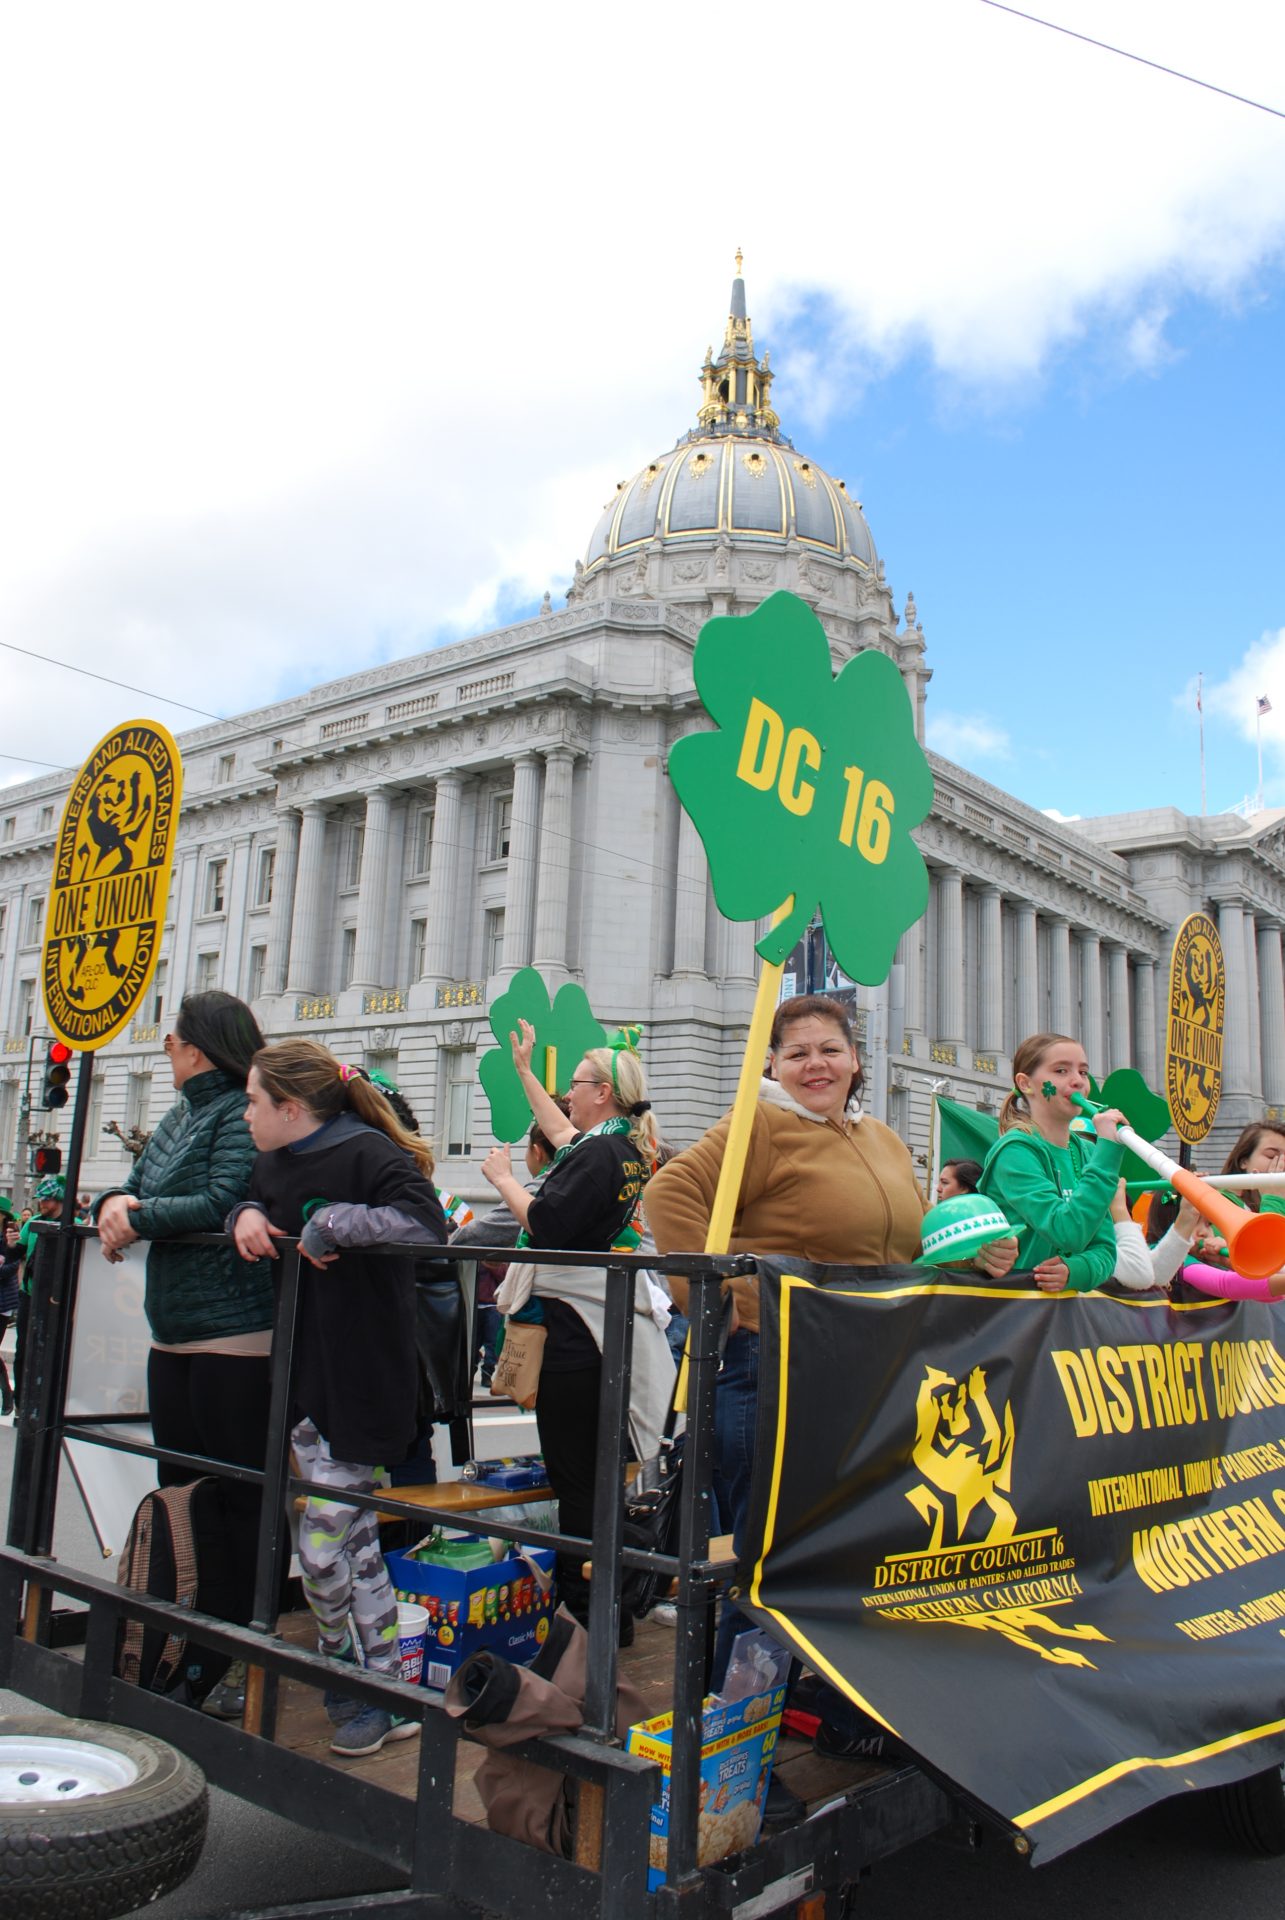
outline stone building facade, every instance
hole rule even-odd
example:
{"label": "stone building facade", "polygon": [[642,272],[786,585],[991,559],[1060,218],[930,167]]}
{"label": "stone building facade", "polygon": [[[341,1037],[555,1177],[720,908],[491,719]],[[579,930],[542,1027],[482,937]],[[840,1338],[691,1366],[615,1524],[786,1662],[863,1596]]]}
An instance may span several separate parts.
{"label": "stone building facade", "polygon": [[[696,427],[616,491],[577,566],[565,608],[486,634],[319,686],[304,695],[181,736],[186,785],[160,970],[129,1032],[98,1055],[84,1186],[117,1182],[129,1161],[108,1124],[152,1126],[173,1098],[160,1044],[183,992],[217,985],[251,1000],[269,1037],[301,1032],[397,1077],[434,1142],[444,1184],[473,1192],[490,1133],[475,1064],[490,1040],[486,1006],[519,967],[535,964],[553,987],[576,978],[605,1023],[641,1018],[657,1113],[676,1145],[689,1141],[730,1103],[755,990],[754,926],[726,923],[714,909],[703,850],[666,777],[672,742],[705,720],[692,681],[692,648],[705,618],[747,612],[782,586],[810,601],[827,631],[835,663],[875,645],[902,671],[922,738],[930,669],[912,596],[898,614],[859,503],[785,437],[770,402],[771,364],[755,348],[739,269],[721,351],[705,357]],[[993,1111],[1009,1084],[1011,1051],[1022,1034],[1048,1026],[1080,1035],[1098,1072],[1132,1062],[1155,1083],[1162,1057],[1168,959],[1176,926],[1197,906],[1216,912],[1229,959],[1228,1052],[1220,1141],[1257,1111],[1285,1112],[1285,817],[1190,819],[1171,810],[1060,825],[934,754],[936,801],[917,837],[932,875],[928,912],[903,940],[888,983],[859,993],[870,1101],[923,1154],[934,1090]],[[43,1025],[37,990],[43,910],[67,778],[55,774],[0,794],[0,1189],[14,1185],[17,1115],[29,1052]]]}

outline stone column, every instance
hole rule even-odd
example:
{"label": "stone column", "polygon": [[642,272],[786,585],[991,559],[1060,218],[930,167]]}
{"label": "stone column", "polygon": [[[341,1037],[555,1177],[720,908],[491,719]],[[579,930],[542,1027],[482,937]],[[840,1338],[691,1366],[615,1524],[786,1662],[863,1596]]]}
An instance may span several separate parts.
{"label": "stone column", "polygon": [[1039,982],[1038,919],[1036,907],[1028,901],[1019,901],[1016,906],[1015,980],[1016,990],[1015,1046],[1041,1029]]}
{"label": "stone column", "polygon": [[223,974],[226,990],[239,995],[243,993],[246,966],[245,933],[251,870],[252,833],[245,831],[233,836],[229,875]]}
{"label": "stone column", "polygon": [[1147,957],[1136,962],[1135,982],[1137,1044],[1137,1067],[1150,1088],[1163,1094],[1164,1090],[1158,1085],[1159,1065],[1156,996],[1156,974],[1155,963]]}
{"label": "stone column", "polygon": [[1060,916],[1050,919],[1050,1015],[1051,1031],[1068,1035],[1073,1020],[1071,984],[1069,923]]}
{"label": "stone column", "polygon": [[1131,1040],[1129,955],[1126,947],[1113,945],[1108,950],[1109,988],[1109,1066],[1111,1070],[1131,1065]]}
{"label": "stone column", "polygon": [[436,781],[430,868],[430,878],[423,977],[442,981],[450,978],[456,908],[456,895],[460,858],[461,807],[463,779],[458,773],[444,773]]}
{"label": "stone column", "polygon": [[755,983],[761,963],[755,951],[756,923],[752,921],[733,922],[720,916],[717,923],[717,969],[724,983],[734,981]]}
{"label": "stone column", "polygon": [[325,904],[324,897],[324,862],[326,829],[329,810],[324,802],[310,801],[303,807],[287,978],[287,991],[309,995],[321,992],[320,931]]}
{"label": "stone column", "polygon": [[1285,1104],[1285,972],[1283,968],[1281,927],[1278,922],[1266,921],[1259,926],[1257,935],[1263,1090],[1264,1102],[1279,1107]]}
{"label": "stone column", "polygon": [[196,847],[186,847],[179,853],[172,882],[168,912],[174,926],[174,945],[169,980],[169,1000],[175,1009],[190,985],[188,975],[191,958],[193,929],[197,910],[196,893],[197,867],[200,849]]}
{"label": "stone column", "polygon": [[279,994],[285,991],[288,965],[289,944],[297,876],[301,824],[299,812],[293,808],[283,808],[278,813],[264,980],[264,994]]}
{"label": "stone column", "polygon": [[570,865],[572,784],[575,754],[571,748],[559,746],[546,753],[545,795],[539,847],[534,965],[542,971],[555,974],[566,972]]}
{"label": "stone column", "polygon": [[355,988],[374,988],[386,984],[383,967],[383,931],[386,913],[390,847],[391,796],[386,788],[376,787],[367,792],[360,876],[353,975],[349,985]]}
{"label": "stone column", "polygon": [[1244,913],[1237,902],[1223,901],[1218,904],[1219,935],[1224,954],[1226,983],[1223,1076],[1223,1095],[1247,1096],[1249,1085],[1248,1039],[1249,1023],[1247,1018],[1244,925]]}
{"label": "stone column", "polygon": [[531,962],[533,915],[540,800],[541,759],[533,750],[518,755],[513,763],[513,803],[506,885],[502,971],[508,976]]}
{"label": "stone column", "polygon": [[1246,989],[1245,1004],[1247,1019],[1249,1081],[1251,1095],[1258,1101],[1263,1100],[1263,1081],[1261,1005],[1256,924],[1252,912],[1246,911],[1243,926]]}
{"label": "stone column", "polygon": [[680,815],[676,877],[673,966],[674,974],[706,974],[705,944],[708,882],[708,869],[703,843],[689,814],[683,809]]}
{"label": "stone column", "polygon": [[925,1034],[924,985],[921,920],[912,924],[902,935],[897,948],[896,959],[903,965],[904,993],[904,1027],[906,1033]]}
{"label": "stone column", "polygon": [[938,1040],[957,1045],[963,1042],[963,966],[962,875],[957,869],[937,869],[938,903]]}
{"label": "stone column", "polygon": [[1105,1049],[1103,1036],[1100,949],[1100,939],[1096,933],[1081,930],[1076,933],[1080,967],[1081,1006],[1078,1036],[1088,1058],[1091,1071],[1098,1077],[1105,1077]]}
{"label": "stone column", "polygon": [[1003,1051],[1005,1030],[1005,1001],[1002,965],[1002,897],[998,886],[986,885],[980,891],[979,934],[979,987],[977,1045],[984,1053],[997,1054]]}

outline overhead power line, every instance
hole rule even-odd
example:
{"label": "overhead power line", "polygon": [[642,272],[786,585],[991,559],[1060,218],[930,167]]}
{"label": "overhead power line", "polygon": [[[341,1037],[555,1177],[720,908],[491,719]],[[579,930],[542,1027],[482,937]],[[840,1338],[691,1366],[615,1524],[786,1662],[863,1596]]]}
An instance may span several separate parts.
{"label": "overhead power line", "polygon": [[1002,0],[980,0],[983,4],[1114,54],[1217,94],[1225,98],[1285,120],[1285,111],[1257,100],[1239,94],[1210,82],[1055,22],[1044,19],[1007,4]]}
{"label": "overhead power line", "polygon": [[[28,657],[136,694],[148,699],[159,701],[211,720],[220,720],[224,717],[176,699],[100,674],[71,663],[0,640],[0,647]],[[6,756],[18,759],[22,756]],[[30,764],[47,764],[40,762],[33,762]]]}

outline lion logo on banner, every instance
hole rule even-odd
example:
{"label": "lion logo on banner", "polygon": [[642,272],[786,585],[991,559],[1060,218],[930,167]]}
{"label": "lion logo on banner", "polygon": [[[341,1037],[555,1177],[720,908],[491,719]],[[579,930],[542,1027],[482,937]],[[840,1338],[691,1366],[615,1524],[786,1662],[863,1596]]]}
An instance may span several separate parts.
{"label": "lion logo on banner", "polygon": [[933,1366],[927,1366],[916,1399],[916,1435],[911,1458],[924,1479],[905,1496],[931,1530],[929,1551],[943,1547],[948,1514],[947,1503],[952,1503],[950,1545],[962,1543],[972,1516],[980,1506],[989,1509],[992,1519],[984,1543],[1009,1540],[1017,1529],[1017,1514],[1006,1496],[1011,1490],[1014,1425],[1011,1405],[1006,1403],[999,1418],[990,1402],[985,1371],[976,1366],[963,1382]]}

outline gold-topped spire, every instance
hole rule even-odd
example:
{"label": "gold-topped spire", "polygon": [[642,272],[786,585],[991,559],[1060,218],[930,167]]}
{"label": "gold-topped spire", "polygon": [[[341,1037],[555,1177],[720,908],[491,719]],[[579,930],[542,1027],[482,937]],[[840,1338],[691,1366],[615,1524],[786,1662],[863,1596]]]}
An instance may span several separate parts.
{"label": "gold-topped spire", "polygon": [[734,431],[756,437],[779,438],[779,418],[769,403],[772,374],[766,353],[760,363],[755,351],[752,329],[747,311],[742,250],[738,247],[735,254],[736,270],[722,350],[716,361],[708,349],[701,373],[703,391],[698,432]]}

